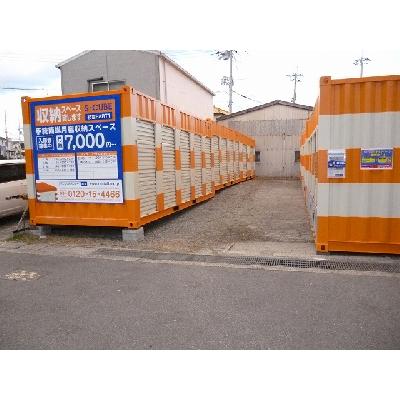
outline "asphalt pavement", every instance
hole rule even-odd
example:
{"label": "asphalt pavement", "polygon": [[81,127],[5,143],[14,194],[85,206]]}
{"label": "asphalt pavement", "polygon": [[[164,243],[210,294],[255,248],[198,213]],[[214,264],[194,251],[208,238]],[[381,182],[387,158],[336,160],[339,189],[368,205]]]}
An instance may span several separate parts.
{"label": "asphalt pavement", "polygon": [[[191,265],[158,262],[124,261],[105,259],[0,252],[0,349],[400,349],[400,274],[384,274],[329,272],[324,273],[304,271],[242,269],[217,266]],[[14,271],[14,278],[27,277],[26,281],[8,279]],[[31,274],[20,274],[21,269]]]}

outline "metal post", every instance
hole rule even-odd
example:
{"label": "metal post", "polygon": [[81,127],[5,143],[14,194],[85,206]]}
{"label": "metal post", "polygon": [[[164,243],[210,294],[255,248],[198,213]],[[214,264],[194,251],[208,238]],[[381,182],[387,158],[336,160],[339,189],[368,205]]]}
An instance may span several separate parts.
{"label": "metal post", "polygon": [[297,72],[294,76],[294,88],[293,103],[297,102],[296,101],[296,97],[297,83]]}
{"label": "metal post", "polygon": [[357,59],[352,63],[355,65],[360,65],[360,78],[364,77],[363,76],[363,70],[364,64],[368,64],[369,61],[371,61],[370,59],[362,56],[361,57]]}
{"label": "metal post", "polygon": [[233,51],[231,50],[229,50],[230,67],[230,71],[229,90],[229,112],[232,113],[232,100],[233,82]]}
{"label": "metal post", "polygon": [[8,142],[8,138],[7,123],[6,110],[4,114],[5,116],[5,131],[6,147],[6,159],[9,159],[9,155]]}

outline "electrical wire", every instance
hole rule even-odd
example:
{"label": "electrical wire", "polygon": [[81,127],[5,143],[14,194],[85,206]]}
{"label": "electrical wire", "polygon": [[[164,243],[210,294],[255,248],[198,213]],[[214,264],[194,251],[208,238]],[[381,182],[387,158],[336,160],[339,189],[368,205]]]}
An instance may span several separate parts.
{"label": "electrical wire", "polygon": [[233,90],[232,91],[232,92],[242,97],[252,101],[256,102],[260,104],[262,104],[264,103],[258,100],[253,99],[249,97],[239,93]]}

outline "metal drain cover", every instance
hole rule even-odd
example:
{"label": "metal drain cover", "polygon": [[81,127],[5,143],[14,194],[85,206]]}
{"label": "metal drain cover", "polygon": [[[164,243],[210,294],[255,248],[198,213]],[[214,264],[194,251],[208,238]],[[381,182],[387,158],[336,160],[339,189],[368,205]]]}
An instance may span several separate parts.
{"label": "metal drain cover", "polygon": [[35,280],[41,277],[40,276],[37,272],[32,271],[20,270],[16,270],[1,276],[2,279],[20,281],[26,281]]}

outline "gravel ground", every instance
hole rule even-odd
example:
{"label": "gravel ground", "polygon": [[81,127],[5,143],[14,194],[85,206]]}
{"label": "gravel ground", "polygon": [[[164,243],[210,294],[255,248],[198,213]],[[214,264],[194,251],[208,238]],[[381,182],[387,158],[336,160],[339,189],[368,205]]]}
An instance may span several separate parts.
{"label": "gravel ground", "polygon": [[50,236],[45,240],[50,243],[70,245],[111,247],[115,246],[165,251],[211,253],[217,253],[231,247],[236,243],[258,242],[293,243],[309,243],[313,241],[304,202],[300,181],[296,180],[271,180],[258,178],[222,190],[213,198],[205,202],[182,211],[164,219],[150,224],[145,227],[145,240],[134,244],[120,241],[121,233],[120,229],[88,228],[55,228]]}

